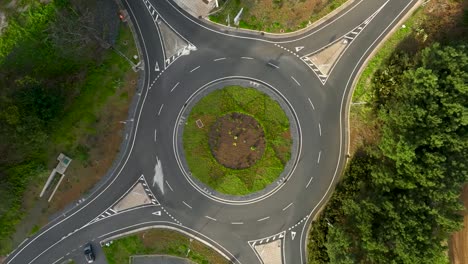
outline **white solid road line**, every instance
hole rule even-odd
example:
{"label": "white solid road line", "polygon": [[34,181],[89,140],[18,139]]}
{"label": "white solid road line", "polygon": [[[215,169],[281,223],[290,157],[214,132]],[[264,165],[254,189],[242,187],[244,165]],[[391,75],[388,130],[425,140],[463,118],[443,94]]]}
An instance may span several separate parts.
{"label": "white solid road line", "polygon": [[195,71],[202,66],[198,66],[196,67],[189,72],[191,73]]}
{"label": "white solid road line", "polygon": [[160,107],[159,111],[158,112],[158,117],[160,115],[162,110],[164,106],[164,105],[163,103]]}
{"label": "white solid road line", "polygon": [[[302,86],[301,85],[292,75],[291,78],[295,81],[298,86]],[[310,99],[309,98],[309,100],[310,100]]]}
{"label": "white solid road line", "polygon": [[171,191],[174,191],[170,184],[169,184],[167,180],[165,180],[166,185],[167,184]]}
{"label": "white solid road line", "polygon": [[315,107],[312,102],[310,98],[308,98],[308,100],[313,109],[314,111],[315,109]]}
{"label": "white solid road line", "polygon": [[241,59],[253,60],[253,58],[249,57],[241,57]]}
{"label": "white solid road line", "polygon": [[269,65],[278,69],[279,69],[279,66],[276,65],[271,63],[272,62],[268,62],[268,66]]}
{"label": "white solid road line", "polygon": [[282,209],[282,211],[284,211],[290,207],[293,203],[291,201],[291,203]]}
{"label": "white solid road line", "polygon": [[318,160],[317,158],[317,163],[320,163],[321,155],[321,151],[319,151]]}
{"label": "white solid road line", "polygon": [[307,189],[313,179],[313,178],[312,176],[306,186],[306,190]]}
{"label": "white solid road line", "polygon": [[205,218],[215,221],[218,221],[216,219],[209,216],[205,216]]}
{"label": "white solid road line", "polygon": [[181,83],[179,82],[174,85],[174,86],[170,91],[171,94],[175,88]]}
{"label": "white solid road line", "polygon": [[260,221],[258,222],[266,220],[270,218],[269,216],[262,218],[256,221]]}
{"label": "white solid road line", "polygon": [[212,60],[214,61],[218,61],[227,59],[224,57],[223,58],[219,58]]}
{"label": "white solid road line", "polygon": [[181,202],[189,208],[192,209],[192,207],[184,201]]}

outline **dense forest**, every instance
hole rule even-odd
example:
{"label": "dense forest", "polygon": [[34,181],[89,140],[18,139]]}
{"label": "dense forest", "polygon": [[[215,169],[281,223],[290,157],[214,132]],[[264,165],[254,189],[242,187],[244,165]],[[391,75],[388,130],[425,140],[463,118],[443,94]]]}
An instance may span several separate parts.
{"label": "dense forest", "polygon": [[[113,23],[97,23],[96,14],[90,13],[86,1],[77,1],[57,0],[46,4],[29,0],[27,8],[17,7],[23,11],[16,12],[9,10],[8,25],[0,35],[0,208],[0,255],[8,253],[11,247],[9,238],[15,230],[15,226],[23,216],[22,204],[24,191],[32,184],[41,184],[44,180],[38,177],[47,174],[49,162],[62,150],[76,157],[86,155],[86,150],[82,145],[76,144],[76,135],[71,133],[77,125],[77,121],[87,120],[90,124],[96,118],[92,115],[72,116],[81,113],[77,109],[78,99],[88,94],[90,89],[94,89],[103,84],[97,79],[93,81],[93,76],[99,75],[99,71],[108,65],[103,64],[105,52],[115,36],[115,30],[108,26]],[[112,17],[119,23],[116,14]]]}
{"label": "dense forest", "polygon": [[[402,48],[395,51],[372,77],[373,100],[371,106],[379,132],[379,141],[374,145],[361,146],[348,164],[345,174],[320,217],[313,223],[309,238],[309,263],[447,263],[447,244],[450,234],[462,227],[460,210],[464,210],[459,198],[462,187],[468,180],[468,45],[462,39],[454,39],[444,34],[440,43],[429,41],[425,42],[422,48],[414,48],[415,39],[406,40]],[[464,27],[468,26],[468,13],[465,12]]]}

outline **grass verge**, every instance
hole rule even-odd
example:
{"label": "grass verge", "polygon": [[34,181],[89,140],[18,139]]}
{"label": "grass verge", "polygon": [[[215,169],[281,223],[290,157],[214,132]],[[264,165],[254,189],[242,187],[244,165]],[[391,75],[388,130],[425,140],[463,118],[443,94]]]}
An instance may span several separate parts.
{"label": "grass verge", "polygon": [[[289,129],[289,120],[279,104],[267,95],[255,89],[236,86],[230,86],[223,89],[214,91],[199,101],[192,109],[184,129],[183,142],[187,162],[193,176],[214,189],[222,193],[234,195],[245,195],[263,189],[280,175],[290,157],[292,141]],[[252,167],[238,170],[227,168],[218,163],[213,156],[208,142],[210,129],[217,119],[232,111],[246,114],[255,118],[263,128],[265,133],[266,147],[263,156]],[[195,122],[200,119],[205,125],[200,129]]]}
{"label": "grass verge", "polygon": [[175,231],[154,229],[155,230],[150,230],[116,240],[108,247],[103,247],[103,249],[109,264],[117,264],[128,263],[130,256],[135,255],[169,255],[187,258],[197,263],[206,263],[227,264],[229,262],[214,250],[195,240],[189,238]]}
{"label": "grass verge", "polygon": [[220,1],[220,9],[208,17],[211,21],[225,25],[228,25],[227,20],[229,16],[229,24],[234,26],[233,19],[243,7],[243,10],[239,24],[240,28],[255,30],[274,33],[287,32],[295,31],[306,27],[310,24],[320,19],[340,6],[348,0],[310,0],[300,1],[272,0],[228,0],[224,1]]}

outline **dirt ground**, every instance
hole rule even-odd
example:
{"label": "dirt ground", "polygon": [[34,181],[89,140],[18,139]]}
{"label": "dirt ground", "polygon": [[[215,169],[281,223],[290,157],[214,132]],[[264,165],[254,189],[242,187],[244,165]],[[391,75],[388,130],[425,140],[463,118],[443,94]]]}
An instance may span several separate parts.
{"label": "dirt ground", "polygon": [[259,123],[252,117],[244,114],[236,113],[231,113],[219,118],[212,128],[211,128],[209,141],[213,155],[220,163],[226,167],[234,169],[243,169],[251,166],[262,157],[265,149],[265,138],[263,129]]}
{"label": "dirt ground", "polygon": [[465,211],[463,212],[464,218],[464,228],[458,232],[454,233],[451,238],[449,242],[449,254],[451,263],[456,264],[468,264],[468,205],[468,183],[464,187],[461,197],[465,207]]}

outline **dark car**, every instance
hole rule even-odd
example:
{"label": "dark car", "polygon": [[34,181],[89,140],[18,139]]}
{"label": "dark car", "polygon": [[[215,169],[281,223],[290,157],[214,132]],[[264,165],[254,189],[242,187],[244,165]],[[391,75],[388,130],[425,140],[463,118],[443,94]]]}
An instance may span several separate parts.
{"label": "dark car", "polygon": [[95,257],[91,243],[89,243],[84,246],[84,251],[85,257],[88,263],[93,263],[95,259]]}

